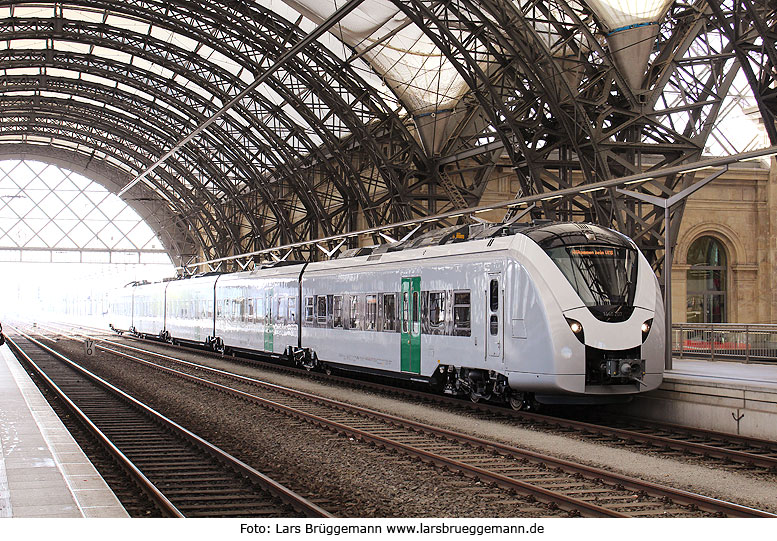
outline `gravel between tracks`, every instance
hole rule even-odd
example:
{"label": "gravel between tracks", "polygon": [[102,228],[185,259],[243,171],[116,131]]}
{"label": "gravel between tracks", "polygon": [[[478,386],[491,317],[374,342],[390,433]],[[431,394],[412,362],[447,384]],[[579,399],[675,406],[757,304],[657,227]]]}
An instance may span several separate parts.
{"label": "gravel between tracks", "polygon": [[[504,500],[519,500],[499,491],[493,501],[478,495],[474,481],[454,478],[425,465],[409,466],[385,453],[384,467],[377,472],[364,444],[331,435],[322,449],[320,433],[280,416],[249,406],[240,411],[224,412],[213,403],[201,403],[182,388],[172,388],[159,378],[142,377],[138,382],[136,371],[124,363],[102,363],[98,360],[92,365],[106,369],[134,387],[140,386],[143,399],[158,394],[165,403],[177,403],[188,412],[188,419],[209,429],[219,445],[245,450],[252,465],[294,488],[295,482],[308,483],[311,489],[342,505],[336,514],[350,517],[397,516],[553,516],[549,510],[518,512],[518,505],[505,505]],[[777,491],[772,479],[760,480],[751,472],[736,473],[661,457],[654,451],[648,454],[546,433],[514,425],[507,420],[477,421],[462,413],[446,411],[439,406],[413,404],[365,391],[333,386],[304,378],[235,364],[229,360],[205,359],[195,353],[176,353],[175,356],[335,399],[542,453],[607,469],[624,474],[777,513]],[[290,426],[298,432],[294,438],[288,439]]]}
{"label": "gravel between tracks", "polygon": [[[159,410],[169,417],[285,485],[305,495],[340,517],[537,517],[567,516],[564,512],[551,510],[499,489],[486,489],[478,482],[419,463],[412,463],[387,451],[370,448],[366,445],[246,403],[241,403],[218,392],[205,390],[193,384],[138,367],[125,360],[115,361],[104,352],[83,365],[114,384]],[[61,342],[57,349],[76,358],[80,356],[82,345]],[[375,452],[382,456],[376,460]]]}

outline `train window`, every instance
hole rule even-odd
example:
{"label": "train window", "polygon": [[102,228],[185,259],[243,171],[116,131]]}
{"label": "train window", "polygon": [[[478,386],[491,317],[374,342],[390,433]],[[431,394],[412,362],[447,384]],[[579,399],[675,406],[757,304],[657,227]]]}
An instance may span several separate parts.
{"label": "train window", "polygon": [[333,314],[333,328],[343,328],[342,306],[342,302],[343,298],[341,295],[335,295],[333,298],[333,306],[332,310]]}
{"label": "train window", "polygon": [[350,298],[350,300],[349,329],[360,329],[359,304],[359,295],[352,295]]}
{"label": "train window", "polygon": [[322,296],[317,296],[316,302],[317,306],[317,323],[320,325],[326,325],[326,308],[327,300],[325,295],[320,295]]}
{"label": "train window", "polygon": [[262,324],[265,320],[265,301],[264,297],[260,297],[256,299],[256,321]]}
{"label": "train window", "polygon": [[490,334],[495,337],[498,333],[498,316],[494,314],[493,313],[490,317]]}
{"label": "train window", "polygon": [[445,321],[445,296],[444,292],[429,292],[428,311],[428,317],[430,327],[438,328],[443,326]]}
{"label": "train window", "polygon": [[402,303],[402,333],[409,333],[409,297],[408,292],[403,292]]}
{"label": "train window", "polygon": [[377,314],[377,295],[366,295],[365,329],[366,330],[376,330]]}
{"label": "train window", "polygon": [[288,319],[289,323],[295,324],[297,323],[296,319],[297,309],[296,311],[297,305],[297,297],[288,297]]}
{"label": "train window", "polygon": [[383,331],[395,332],[397,330],[396,317],[396,295],[392,293],[383,295]]}
{"label": "train window", "polygon": [[279,297],[279,303],[277,315],[278,321],[280,323],[286,323],[286,319],[288,314],[288,297]]}
{"label": "train window", "polygon": [[419,294],[416,290],[413,293],[413,305],[412,309],[413,317],[413,323],[418,323],[420,318],[419,313],[419,304],[420,306],[419,298]]}
{"label": "train window", "polygon": [[454,304],[453,308],[454,322],[454,330],[453,334],[457,336],[470,336],[471,332],[470,328],[471,324],[470,319],[470,291],[464,292],[454,292]]}
{"label": "train window", "polygon": [[326,310],[327,315],[326,326],[329,328],[333,328],[333,295],[326,295]]}
{"label": "train window", "polygon": [[494,279],[490,281],[490,292],[489,296],[490,310],[493,311],[497,311],[499,304],[499,285],[498,280]]}
{"label": "train window", "polygon": [[305,298],[305,321],[312,324],[314,317],[314,299],[311,295]]}

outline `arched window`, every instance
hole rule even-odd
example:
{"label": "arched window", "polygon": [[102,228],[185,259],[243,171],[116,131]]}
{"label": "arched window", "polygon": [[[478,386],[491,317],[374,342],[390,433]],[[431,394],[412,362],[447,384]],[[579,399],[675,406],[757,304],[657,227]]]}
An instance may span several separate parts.
{"label": "arched window", "polygon": [[725,250],[721,242],[710,236],[703,236],[693,242],[688,252],[687,263],[692,266],[687,272],[687,323],[719,323],[726,322],[726,287],[727,259]]}

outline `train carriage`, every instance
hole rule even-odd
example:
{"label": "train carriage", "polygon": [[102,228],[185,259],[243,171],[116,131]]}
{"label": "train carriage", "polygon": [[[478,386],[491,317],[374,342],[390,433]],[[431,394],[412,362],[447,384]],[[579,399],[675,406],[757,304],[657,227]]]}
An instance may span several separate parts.
{"label": "train carriage", "polygon": [[165,290],[168,284],[166,283],[152,283],[133,288],[133,311],[134,315],[132,328],[133,332],[141,336],[148,337],[158,337],[165,327]]}
{"label": "train carriage", "polygon": [[165,325],[160,331],[165,336],[174,341],[201,344],[211,344],[214,340],[215,286],[219,276],[204,276],[196,279],[167,282],[165,292]]}
{"label": "train carriage", "polygon": [[[391,372],[401,377],[431,378],[441,365],[460,364],[461,358],[483,369],[503,368],[496,358],[486,353],[487,337],[485,312],[471,307],[487,305],[485,298],[489,277],[504,265],[504,246],[487,246],[484,240],[481,247],[460,245],[427,248],[420,255],[410,251],[390,252],[374,256],[332,261],[316,265],[306,271],[303,281],[304,304],[313,306],[303,322],[303,343],[316,352],[318,358],[341,368],[366,368]],[[491,341],[498,344],[501,359],[501,336]]]}
{"label": "train carriage", "polygon": [[109,322],[110,328],[119,333],[127,332],[131,332],[133,328],[133,299],[135,288],[129,286],[111,292],[108,305]]}
{"label": "train carriage", "polygon": [[216,284],[217,312],[215,332],[220,348],[224,345],[234,349],[261,351],[272,354],[282,354],[292,347],[298,347],[297,300],[299,289],[299,269],[295,267],[281,267],[220,276]]}
{"label": "train carriage", "polygon": [[664,344],[662,299],[653,270],[631,240],[613,231],[591,224],[553,223],[531,227],[501,226],[460,227],[437,231],[408,242],[352,252],[332,261],[278,266],[246,272],[178,280],[155,288],[144,286],[134,299],[145,307],[132,309],[133,328],[154,331],[173,340],[201,343],[218,350],[235,349],[261,352],[293,361],[308,368],[331,368],[372,372],[429,383],[442,392],[467,395],[474,400],[494,398],[520,407],[537,400],[544,402],[604,402],[657,388],[662,378]]}

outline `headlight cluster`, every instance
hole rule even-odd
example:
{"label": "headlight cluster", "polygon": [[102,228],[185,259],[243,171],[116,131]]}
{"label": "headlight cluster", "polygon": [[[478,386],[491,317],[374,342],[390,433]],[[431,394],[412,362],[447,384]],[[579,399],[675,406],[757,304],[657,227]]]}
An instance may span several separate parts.
{"label": "headlight cluster", "polygon": [[644,343],[648,336],[651,328],[652,328],[653,319],[651,318],[643,323],[641,327],[642,335],[642,342]]}
{"label": "headlight cluster", "polygon": [[[584,332],[582,324],[578,321],[570,318],[565,318],[572,332],[580,342],[584,344]],[[652,327],[653,319],[652,318],[641,324],[642,339],[643,344],[648,336]]]}
{"label": "headlight cluster", "polygon": [[584,332],[582,324],[578,321],[570,318],[565,318],[569,325],[570,329],[579,341],[584,344],[585,343],[584,336]]}

